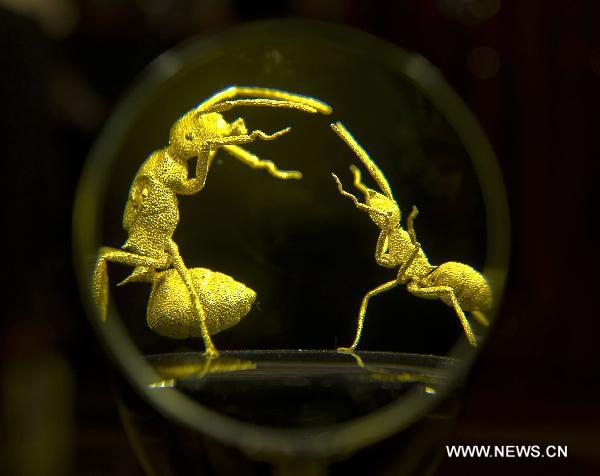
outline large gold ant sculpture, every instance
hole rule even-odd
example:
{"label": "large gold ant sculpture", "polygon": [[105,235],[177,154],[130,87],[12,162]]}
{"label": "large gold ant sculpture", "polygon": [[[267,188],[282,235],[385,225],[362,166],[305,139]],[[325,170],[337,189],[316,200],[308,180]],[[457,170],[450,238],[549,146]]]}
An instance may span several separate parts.
{"label": "large gold ant sculpture", "polygon": [[340,351],[352,352],[357,346],[361,337],[366,312],[369,299],[400,284],[406,284],[409,292],[415,296],[430,299],[441,299],[444,303],[453,308],[463,327],[469,343],[473,346],[477,346],[477,340],[463,311],[470,311],[471,315],[484,325],[488,325],[488,321],[482,311],[490,309],[492,305],[492,295],[491,290],[484,276],[471,267],[460,262],[447,262],[437,266],[431,265],[416,238],[413,222],[419,212],[414,206],[407,220],[407,231],[400,226],[401,213],[397,203],[394,199],[386,177],[341,122],[330,126],[359,158],[383,193],[368,188],[362,183],[359,169],[353,165],[349,167],[354,177],[354,185],[365,196],[365,203],[360,203],[356,197],[343,189],[340,181],[336,175],[332,174],[340,193],[344,196],[351,199],[357,208],[367,212],[380,231],[376,247],[375,258],[378,265],[388,268],[400,267],[396,279],[387,282],[368,292],[361,302],[355,339],[349,348],[339,348]]}
{"label": "large gold ant sculpture", "polygon": [[[153,286],[147,310],[147,320],[150,327],[159,334],[174,338],[202,336],[207,356],[214,357],[219,354],[209,336],[234,325],[248,313],[256,295],[254,291],[226,275],[203,268],[187,269],[172,238],[179,220],[177,194],[190,195],[202,190],[215,154],[221,147],[234,157],[252,168],[265,170],[278,179],[296,179],[302,176],[298,171],[281,171],[270,161],[262,160],[239,146],[258,140],[274,140],[292,129],[287,128],[271,134],[256,130],[248,132],[244,120],[239,118],[229,124],[220,113],[239,106],[294,108],[304,112],[329,114],[332,110],[329,106],[315,99],[274,89],[232,86],[215,94],[178,119],[171,128],[168,146],[152,153],[139,168],[131,186],[123,217],[123,226],[129,236],[121,249],[106,247],[100,249],[93,276],[92,291],[102,319],[106,319],[109,289],[106,261],[119,263],[135,267],[133,271],[121,284],[132,282],[151,282]],[[195,175],[189,178],[188,161],[197,156]],[[239,96],[246,96],[252,99],[233,99]]]}

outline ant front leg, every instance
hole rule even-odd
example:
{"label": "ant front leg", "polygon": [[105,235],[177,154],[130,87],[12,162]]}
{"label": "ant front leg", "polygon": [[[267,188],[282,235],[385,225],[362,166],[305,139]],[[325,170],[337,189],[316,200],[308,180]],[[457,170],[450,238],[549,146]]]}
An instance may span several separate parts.
{"label": "ant front leg", "polygon": [[368,193],[368,189],[362,181],[361,173],[359,169],[354,165],[350,165],[350,170],[353,175],[353,183],[356,188],[364,194],[365,199],[368,199],[369,194]]}
{"label": "ant front leg", "polygon": [[257,139],[268,141],[276,139],[283,135],[287,134],[291,131],[291,127],[288,127],[270,134],[267,134],[260,130],[254,130],[249,134],[245,134],[226,137],[218,139],[210,139],[205,142],[211,146],[218,146],[242,144],[253,142]]}
{"label": "ant front leg", "polygon": [[419,211],[417,207],[413,205],[412,209],[407,219],[407,227],[410,238],[413,245],[420,248],[420,244],[417,241],[413,223],[415,218],[418,216]]}
{"label": "ant front leg", "polygon": [[417,243],[410,257],[400,268],[398,272],[397,279],[398,282],[404,284],[409,278],[408,274],[408,270],[421,249],[421,245]]}
{"label": "ant front leg", "polygon": [[390,234],[389,230],[381,230],[377,242],[375,252],[375,260],[378,265],[387,268],[394,268],[398,265],[396,259],[395,254],[389,251],[389,240]]}
{"label": "ant front leg", "polygon": [[92,291],[94,302],[99,308],[101,320],[105,322],[107,310],[109,293],[109,283],[107,267],[107,261],[123,264],[136,267],[141,266],[153,269],[159,269],[166,268],[169,264],[169,256],[165,253],[164,260],[136,254],[126,251],[109,247],[101,247],[94,271],[92,285]]}
{"label": "ant front leg", "polygon": [[267,134],[259,130],[255,130],[248,134],[238,135],[215,139],[210,139],[205,142],[204,146],[212,150],[221,147],[225,148],[233,157],[252,168],[257,169],[266,169],[271,176],[282,179],[300,179],[303,175],[298,171],[280,171],[272,161],[267,160],[263,160],[247,151],[237,145],[250,143],[258,139],[269,141],[276,139],[292,130],[291,126],[271,134]]}
{"label": "ant front leg", "polygon": [[179,183],[175,190],[176,194],[187,195],[192,195],[197,193],[203,189],[205,184],[209,168],[213,161],[216,150],[212,149],[208,146],[203,146],[199,151],[196,162],[196,166],[195,177],[190,179],[189,178]]}
{"label": "ant front leg", "polygon": [[[383,192],[387,198],[392,199],[391,189],[387,180],[379,168],[373,161],[365,150],[356,140],[341,122],[339,122],[330,125],[334,131],[351,149],[369,171],[371,175]],[[360,173],[356,174],[354,170],[352,171],[355,176],[355,184],[360,181]]]}
{"label": "ant front leg", "polygon": [[[249,134],[206,140],[202,145],[198,154],[195,177],[184,181],[177,186],[176,193],[184,195],[191,195],[199,192],[204,187],[208,171],[214,156],[215,150],[221,147],[240,144],[244,144],[252,142],[259,138],[266,141],[273,140],[289,132],[292,129],[289,127],[271,134],[267,134],[259,130],[253,131]],[[252,154],[246,153],[245,159],[249,160],[247,156]],[[233,155],[240,159],[240,155]]]}
{"label": "ant front leg", "polygon": [[377,213],[386,217],[387,219],[387,214],[377,209],[359,202],[357,198],[352,194],[344,190],[340,180],[333,172],[332,177],[336,183],[338,190],[341,195],[351,199],[357,209],[369,212]]}
{"label": "ant front leg", "polygon": [[439,298],[446,302],[448,302],[442,298],[446,297],[450,302],[463,327],[464,331],[469,342],[473,347],[477,347],[477,340],[465,315],[457,299],[454,291],[451,287],[447,286],[419,287],[418,282],[412,281],[408,284],[407,288],[410,293],[418,297],[427,298],[434,296]]}
{"label": "ant front leg", "polygon": [[339,192],[342,196],[346,197],[352,200],[355,206],[360,209],[361,207],[365,207],[367,206],[359,202],[355,195],[352,194],[343,189],[343,187],[339,178],[333,173],[332,172],[332,176],[335,182]]}
{"label": "ant front leg", "polygon": [[368,292],[362,300],[359,312],[356,335],[354,340],[352,344],[349,348],[341,347],[337,349],[338,351],[352,353],[356,348],[362,335],[362,331],[367,308],[368,304],[370,298],[390,289],[394,288],[398,283],[397,279],[383,284],[372,290]]}
{"label": "ant front leg", "polygon": [[269,174],[275,177],[283,180],[292,179],[302,179],[302,173],[298,171],[285,171],[279,170],[273,162],[269,160],[264,160],[249,152],[241,147],[234,145],[227,145],[223,148],[237,159],[243,163],[254,169],[266,169]]}

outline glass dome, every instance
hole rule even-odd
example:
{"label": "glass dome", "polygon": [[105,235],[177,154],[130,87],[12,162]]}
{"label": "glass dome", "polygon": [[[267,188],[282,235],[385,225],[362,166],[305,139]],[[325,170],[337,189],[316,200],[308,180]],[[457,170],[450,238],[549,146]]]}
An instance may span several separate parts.
{"label": "glass dome", "polygon": [[[366,292],[395,278],[399,270],[378,266],[374,257],[379,230],[370,218],[339,192],[331,174],[336,173],[345,189],[361,197],[348,166],[359,166],[365,185],[376,190],[377,185],[359,159],[329,126],[340,120],[386,176],[402,215],[400,224],[404,229],[413,204],[420,208],[414,223],[416,235],[432,266],[455,260],[483,272],[494,294],[494,308],[486,315],[492,323],[502,295],[509,254],[508,212],[501,175],[488,142],[474,118],[437,71],[425,58],[357,31],[325,24],[294,21],[278,21],[249,25],[211,39],[192,40],[160,56],[147,70],[112,116],[90,154],[81,179],[74,215],[75,256],[81,288],[94,327],[134,387],[165,415],[216,438],[252,450],[329,454],[364,446],[406,428],[437,404],[461,379],[478,352],[468,342],[455,310],[440,300],[418,299],[402,284],[370,299],[362,337],[355,356],[336,352],[336,348],[352,344],[359,306]],[[225,274],[254,290],[257,296],[251,310],[239,323],[212,338],[222,357],[211,361],[204,359],[202,338],[170,339],[152,332],[145,320],[151,285],[143,282],[117,286],[133,268],[108,262],[110,300],[106,322],[101,322],[91,298],[92,275],[100,246],[120,247],[128,237],[121,220],[133,178],[148,155],[167,146],[170,127],[184,113],[213,94],[232,85],[274,88],[319,99],[333,107],[331,116],[284,109],[239,107],[222,113],[227,122],[242,116],[248,128],[270,133],[292,126],[291,132],[273,141],[256,141],[243,147],[283,170],[302,171],[302,180],[279,180],[263,170],[252,169],[219,149],[209,170],[204,188],[196,194],[179,197],[179,223],[173,237],[187,266],[205,268]],[[482,343],[489,328],[470,320],[476,338]]]}

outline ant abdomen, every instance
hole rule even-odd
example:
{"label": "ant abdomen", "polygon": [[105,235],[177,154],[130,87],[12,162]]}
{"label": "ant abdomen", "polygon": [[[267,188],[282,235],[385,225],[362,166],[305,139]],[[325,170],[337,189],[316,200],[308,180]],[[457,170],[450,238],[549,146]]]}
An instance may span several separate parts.
{"label": "ant abdomen", "polygon": [[[426,283],[428,287],[445,286],[452,288],[461,307],[465,311],[484,311],[490,309],[493,301],[491,289],[485,277],[473,268],[465,264],[458,262],[446,262],[439,266],[425,278]],[[448,298],[442,294],[440,297],[447,305],[451,306],[452,304]]]}
{"label": "ant abdomen", "polygon": [[[201,324],[193,308],[191,298],[180,276],[175,269],[169,269],[163,272],[158,273],[154,281],[147,309],[147,323],[151,329],[161,335],[172,338],[181,339],[201,336]],[[204,268],[190,268],[190,272],[194,286],[205,312],[207,330],[211,336],[235,325],[249,312],[257,294],[251,289],[227,275]]]}

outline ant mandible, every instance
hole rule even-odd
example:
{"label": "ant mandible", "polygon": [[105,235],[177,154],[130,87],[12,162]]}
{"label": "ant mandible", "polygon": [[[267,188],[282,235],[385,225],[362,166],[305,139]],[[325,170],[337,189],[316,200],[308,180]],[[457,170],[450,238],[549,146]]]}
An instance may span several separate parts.
{"label": "ant mandible", "polygon": [[365,203],[361,203],[355,196],[345,191],[338,177],[332,174],[340,193],[353,201],[356,208],[367,212],[372,220],[380,229],[375,252],[375,258],[378,265],[388,268],[400,267],[396,279],[387,282],[368,292],[361,302],[355,339],[350,347],[342,347],[337,350],[351,352],[356,348],[360,340],[369,299],[398,285],[406,285],[409,292],[418,297],[429,299],[440,299],[447,305],[453,308],[461,323],[469,343],[473,346],[477,346],[477,340],[464,313],[466,310],[483,325],[490,325],[483,311],[490,310],[493,301],[490,287],[484,276],[468,265],[457,262],[446,262],[436,267],[430,264],[414,232],[413,222],[419,212],[415,205],[407,219],[407,231],[400,226],[401,213],[398,204],[394,199],[388,182],[383,173],[341,122],[330,124],[335,133],[349,146],[369,172],[383,193],[368,188],[362,183],[360,170],[354,165],[349,166],[354,178],[354,185],[364,195]]}
{"label": "ant mandible", "polygon": [[[123,226],[129,236],[121,249],[106,247],[100,249],[93,276],[92,291],[102,320],[106,319],[109,290],[107,261],[133,266],[134,270],[121,284],[137,281],[154,283],[147,311],[148,325],[160,334],[175,338],[202,335],[207,357],[219,355],[209,335],[235,324],[248,312],[255,297],[255,292],[226,275],[201,268],[187,269],[172,237],[179,221],[179,215],[177,195],[190,195],[199,192],[204,186],[209,168],[218,149],[223,148],[235,158],[254,169],[266,169],[271,175],[281,179],[301,179],[301,173],[296,171],[281,171],[270,161],[260,159],[239,146],[258,140],[273,140],[290,131],[289,127],[269,135],[259,130],[248,131],[242,117],[228,123],[220,113],[239,106],[282,108],[296,109],[304,112],[329,114],[332,110],[329,106],[315,99],[274,89],[232,86],[215,94],[179,118],[171,128],[167,146],[150,154],[138,170],[131,186],[123,217]],[[195,175],[189,178],[188,161],[197,156]],[[252,99],[233,99],[239,96],[246,96]],[[200,293],[207,304],[206,309],[201,300]]]}

